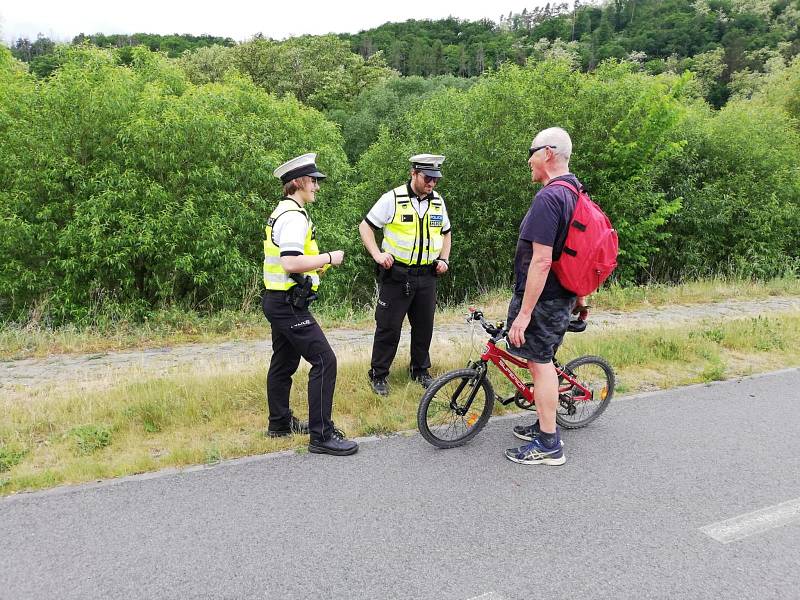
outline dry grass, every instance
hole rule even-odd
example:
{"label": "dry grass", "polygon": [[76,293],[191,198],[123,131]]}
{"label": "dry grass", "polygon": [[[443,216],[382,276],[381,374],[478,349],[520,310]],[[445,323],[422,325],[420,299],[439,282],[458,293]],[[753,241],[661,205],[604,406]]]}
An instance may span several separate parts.
{"label": "dry grass", "polygon": [[[36,320],[23,324],[6,324],[0,328],[0,359],[6,360],[66,353],[87,353],[175,345],[187,343],[211,343],[236,340],[261,339],[269,336],[269,326],[257,306],[248,310],[222,311],[210,316],[202,316],[194,312],[174,308],[158,312],[141,324],[124,319],[109,320],[102,325],[81,328],[70,326],[54,329],[43,326]],[[734,299],[759,299],[774,296],[800,296],[800,279],[786,278],[762,282],[716,278],[673,285],[657,284],[635,287],[608,286],[595,295],[591,302],[595,309],[627,311],[670,304],[699,304]],[[374,325],[372,306],[355,309],[323,303],[315,306],[315,313],[324,328],[368,328]],[[439,323],[459,321],[469,305],[482,306],[487,314],[505,314],[510,295],[509,290],[490,290],[463,302],[450,304],[441,308],[437,317]]]}
{"label": "dry grass", "polygon": [[[221,370],[197,372],[184,371],[164,377],[123,381],[105,391],[62,389],[20,400],[0,400],[0,493],[4,494],[194,464],[212,463],[224,459],[294,448],[302,450],[308,441],[303,437],[268,439],[263,434],[266,422],[265,395],[265,366],[261,360]],[[564,360],[587,353],[604,355],[617,370],[620,393],[671,387],[800,365],[800,314],[789,314],[778,318],[751,318],[679,327],[610,333],[598,330],[568,337],[559,357]],[[397,356],[397,367],[390,378],[391,393],[388,398],[378,398],[370,392],[366,381],[367,351],[356,351],[340,358],[334,412],[335,423],[353,436],[382,434],[415,428],[415,415],[422,388],[408,382],[400,367],[406,356]],[[433,348],[434,370],[440,373],[463,365],[481,349],[485,337],[476,335],[473,344],[441,343]],[[293,410],[301,416],[307,413],[305,403],[307,372],[303,367],[296,377],[292,397]],[[493,369],[491,379],[500,393],[502,378]]]}

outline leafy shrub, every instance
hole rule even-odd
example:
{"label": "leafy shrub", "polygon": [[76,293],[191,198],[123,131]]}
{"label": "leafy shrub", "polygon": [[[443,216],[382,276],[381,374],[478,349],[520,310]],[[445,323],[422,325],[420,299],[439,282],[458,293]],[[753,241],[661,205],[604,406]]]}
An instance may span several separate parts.
{"label": "leafy shrub", "polygon": [[27,453],[28,450],[4,444],[0,444],[0,472],[8,471],[19,463]]}
{"label": "leafy shrub", "polygon": [[716,114],[702,109],[694,110],[676,134],[687,140],[685,154],[664,163],[660,183],[669,196],[682,198],[684,209],[672,219],[667,229],[677,242],[654,260],[654,274],[661,278],[692,277],[731,273],[739,276],[763,278],[797,272],[800,259],[800,137],[787,116],[778,108],[759,102],[736,101],[730,103]]}
{"label": "leafy shrub", "polygon": [[76,446],[76,451],[81,454],[90,454],[111,444],[112,438],[112,432],[107,426],[100,424],[88,424],[73,428],[69,431],[68,435],[74,442]]}
{"label": "leafy shrub", "polygon": [[[35,87],[6,67],[0,73],[16,87],[16,95],[2,93],[0,112],[0,253],[4,258],[0,267],[0,311],[11,317],[46,297],[54,321],[87,319],[96,304],[133,306],[140,317],[153,307],[174,303],[209,308],[240,305],[243,292],[260,270],[265,220],[280,196],[280,182],[271,175],[276,165],[305,151],[318,151],[320,166],[330,175],[319,201],[340,196],[350,173],[338,130],[319,113],[288,97],[280,101],[242,78],[230,78],[224,84],[192,85],[175,65],[141,47],[134,48],[131,67],[117,65],[111,52],[83,47],[68,50],[65,62],[53,76]],[[336,214],[322,210],[315,217],[322,232],[335,230]]]}
{"label": "leafy shrub", "polygon": [[[570,68],[568,62],[546,61],[523,68],[507,65],[492,75],[483,77],[467,91],[441,90],[403,116],[393,130],[385,129],[356,166],[358,183],[348,193],[348,200],[355,208],[352,229],[380,195],[408,178],[408,156],[420,152],[436,152],[447,156],[441,188],[454,228],[451,274],[443,280],[445,296],[461,298],[478,287],[509,283],[518,225],[528,208],[535,190],[531,183],[526,151],[538,130],[555,125],[564,127],[574,138],[572,169],[604,207],[620,232],[622,252],[618,276],[627,281],[643,277],[648,260],[665,246],[664,224],[680,207],[680,199],[670,199],[655,185],[656,165],[665,158],[679,154],[682,147],[671,140],[673,128],[683,114],[679,100],[685,80],[632,73],[630,66],[609,62],[593,74],[582,74]],[[371,258],[357,251],[352,279],[363,283],[355,288],[369,291],[368,279],[372,272]]]}
{"label": "leafy shrub", "polygon": [[411,111],[422,100],[438,90],[445,88],[468,89],[475,80],[449,76],[426,78],[417,76],[393,77],[382,80],[362,91],[353,101],[350,106],[328,112],[330,118],[340,124],[345,142],[345,150],[351,161],[356,161],[371,144],[377,139],[381,125],[390,126],[405,113]]}

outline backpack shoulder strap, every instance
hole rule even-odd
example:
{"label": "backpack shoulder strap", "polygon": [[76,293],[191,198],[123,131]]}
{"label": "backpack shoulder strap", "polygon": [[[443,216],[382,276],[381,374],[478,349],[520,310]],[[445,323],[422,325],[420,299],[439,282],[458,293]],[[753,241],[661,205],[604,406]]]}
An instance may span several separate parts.
{"label": "backpack shoulder strap", "polygon": [[580,194],[577,188],[568,182],[563,180],[556,180],[549,183],[548,182],[548,186],[555,185],[569,189],[571,192],[577,196],[581,195]]}

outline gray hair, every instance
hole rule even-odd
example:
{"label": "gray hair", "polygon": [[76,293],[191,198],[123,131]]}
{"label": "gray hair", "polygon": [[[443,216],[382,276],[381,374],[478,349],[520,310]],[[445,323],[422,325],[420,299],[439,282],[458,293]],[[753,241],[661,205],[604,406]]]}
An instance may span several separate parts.
{"label": "gray hair", "polygon": [[552,127],[541,131],[536,135],[530,147],[543,146],[549,146],[553,149],[553,153],[569,163],[572,151],[572,144],[570,136],[564,129],[557,127]]}

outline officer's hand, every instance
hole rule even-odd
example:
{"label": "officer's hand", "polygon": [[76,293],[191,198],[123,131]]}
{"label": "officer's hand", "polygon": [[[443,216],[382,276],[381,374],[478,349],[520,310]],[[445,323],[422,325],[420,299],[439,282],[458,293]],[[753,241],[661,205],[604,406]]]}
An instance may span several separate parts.
{"label": "officer's hand", "polygon": [[375,262],[384,268],[388,269],[392,267],[394,261],[394,257],[389,253],[383,252],[374,257]]}
{"label": "officer's hand", "polygon": [[531,316],[520,313],[515,319],[508,333],[509,340],[513,346],[520,347],[524,344],[525,340],[524,333],[530,323]]}
{"label": "officer's hand", "polygon": [[344,257],[344,252],[341,250],[336,250],[334,251],[330,251],[329,253],[331,257],[331,265],[338,266],[342,264]]}
{"label": "officer's hand", "polygon": [[437,275],[441,275],[448,271],[449,267],[447,262],[445,262],[442,260],[437,260],[436,263],[436,273]]}

